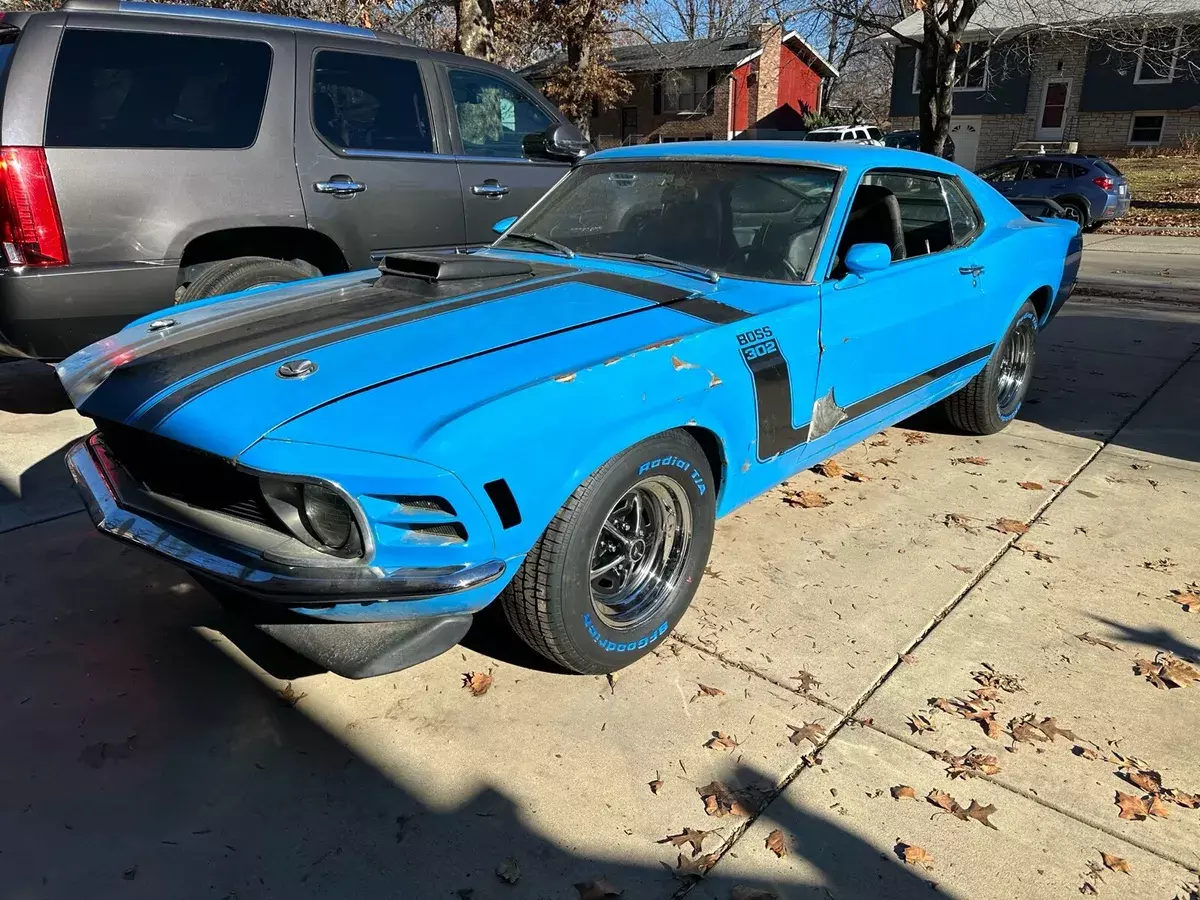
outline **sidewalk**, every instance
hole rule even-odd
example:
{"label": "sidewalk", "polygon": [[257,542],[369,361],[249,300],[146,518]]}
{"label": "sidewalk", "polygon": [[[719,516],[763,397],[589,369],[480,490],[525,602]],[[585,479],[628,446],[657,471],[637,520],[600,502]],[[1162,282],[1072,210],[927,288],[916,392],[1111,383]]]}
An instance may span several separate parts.
{"label": "sidewalk", "polygon": [[1200,237],[1090,234],[1084,236],[1085,250],[1079,276],[1079,290],[1085,293],[1134,299],[1156,299],[1180,302],[1200,302]]}

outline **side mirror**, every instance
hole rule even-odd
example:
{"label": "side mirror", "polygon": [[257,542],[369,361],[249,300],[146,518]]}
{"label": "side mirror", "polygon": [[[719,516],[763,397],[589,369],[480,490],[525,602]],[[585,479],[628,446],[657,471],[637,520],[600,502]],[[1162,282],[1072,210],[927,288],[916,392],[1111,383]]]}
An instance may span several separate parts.
{"label": "side mirror", "polygon": [[517,216],[509,216],[495,222],[492,227],[493,232],[498,235],[502,235],[511,228],[518,218]]}
{"label": "side mirror", "polygon": [[592,146],[575,125],[569,123],[551,124],[544,133],[544,153],[551,158],[575,161],[582,158],[592,152]]}
{"label": "side mirror", "polygon": [[844,262],[845,268],[850,272],[860,276],[871,272],[880,271],[887,268],[892,261],[890,248],[882,243],[862,243],[851,246],[846,255]]}

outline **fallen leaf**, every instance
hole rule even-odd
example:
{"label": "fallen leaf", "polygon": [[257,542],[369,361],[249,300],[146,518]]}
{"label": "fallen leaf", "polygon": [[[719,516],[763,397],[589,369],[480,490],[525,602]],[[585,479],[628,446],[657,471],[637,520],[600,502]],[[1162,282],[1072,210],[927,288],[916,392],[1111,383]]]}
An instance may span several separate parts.
{"label": "fallen leaf", "polygon": [[697,789],[705,807],[706,814],[715,817],[723,817],[727,815],[742,816],[748,816],[755,805],[747,800],[745,791],[736,792],[731,790],[721,782],[715,780],[709,784]]}
{"label": "fallen leaf", "polygon": [[863,473],[856,471],[846,471],[843,475],[844,479],[851,482],[860,483],[871,481],[871,478]]}
{"label": "fallen leaf", "polygon": [[578,900],[604,900],[621,896],[623,892],[610,882],[605,876],[597,880],[578,883],[574,885],[579,895]]}
{"label": "fallen leaf", "polygon": [[788,725],[786,726],[794,732],[789,736],[789,740],[795,745],[799,745],[806,740],[815,746],[819,741],[825,732],[825,727],[818,722],[806,722],[803,727]]}
{"label": "fallen leaf", "polygon": [[686,857],[680,853],[677,858],[677,863],[675,869],[664,862],[659,861],[673,876],[683,881],[692,881],[704,878],[708,871],[717,861],[716,854],[711,854],[703,857],[695,858]]}
{"label": "fallen leaf", "polygon": [[293,707],[302,699],[307,696],[307,692],[296,692],[293,687],[291,682],[288,682],[283,689],[278,692],[279,700],[287,706]]}
{"label": "fallen leaf", "polygon": [[891,795],[895,800],[908,799],[917,799],[916,791],[913,787],[906,785],[895,785],[890,790]]}
{"label": "fallen leaf", "polygon": [[697,856],[702,852],[704,839],[715,832],[709,831],[701,831],[685,827],[681,833],[674,835],[670,835],[656,842],[661,844],[669,843],[673,846],[680,847],[690,844],[692,848],[691,856]]}
{"label": "fallen leaf", "polygon": [[926,797],[927,801],[946,812],[954,815],[957,817],[964,818],[965,814],[961,807],[953,797],[946,792],[938,790],[933,790]]}
{"label": "fallen leaf", "polygon": [[489,673],[470,672],[463,675],[463,686],[469,690],[474,696],[478,697],[486,694],[492,685],[493,681],[493,676]]}
{"label": "fallen leaf", "polygon": [[1200,680],[1200,671],[1169,653],[1160,650],[1153,661],[1139,658],[1134,660],[1134,668],[1135,674],[1143,676],[1157,688],[1164,689],[1183,687]]}
{"label": "fallen leaf", "polygon": [[712,697],[719,696],[723,696],[726,692],[721,689],[703,684],[704,683],[698,683],[699,691],[695,697],[708,696]]}
{"label": "fallen leaf", "polygon": [[913,654],[903,653],[899,655],[899,660],[904,663],[912,665],[917,663],[917,658]]}
{"label": "fallen leaf", "polygon": [[1162,789],[1162,781],[1161,776],[1157,771],[1136,769],[1123,769],[1120,774],[1129,782],[1147,793],[1159,793]]}
{"label": "fallen leaf", "polygon": [[1098,895],[1098,891],[1091,882],[1084,881],[1080,887],[1079,892],[1084,895]]}
{"label": "fallen leaf", "polygon": [[1157,794],[1150,794],[1142,798],[1143,802],[1146,803],[1148,814],[1155,817],[1166,818],[1170,816],[1170,809]]}
{"label": "fallen leaf", "polygon": [[714,731],[711,738],[703,745],[710,749],[733,749],[739,746],[738,740],[720,731]]}
{"label": "fallen leaf", "polygon": [[510,884],[514,884],[521,878],[521,871],[516,860],[512,858],[507,858],[495,869],[495,874],[501,879]]}
{"label": "fallen leaf", "polygon": [[1027,743],[1036,741],[1045,742],[1050,739],[1037,727],[1031,714],[1021,719],[1014,719],[1009,722],[1009,732],[1016,741]]}
{"label": "fallen leaf", "polygon": [[912,730],[912,734],[922,734],[927,732],[931,732],[936,730],[932,723],[925,716],[915,713],[907,717],[907,723]]}
{"label": "fallen leaf", "polygon": [[945,698],[929,698],[928,704],[944,712],[951,713],[957,713],[958,709],[951,701]]}
{"label": "fallen leaf", "polygon": [[1174,602],[1180,605],[1184,612],[1200,612],[1200,595],[1191,590],[1185,591],[1172,590],[1170,599]]}
{"label": "fallen leaf", "polygon": [[927,444],[930,440],[926,434],[914,431],[908,431],[903,433],[903,437],[907,445]]}
{"label": "fallen leaf", "polygon": [[1037,723],[1035,727],[1040,731],[1052,742],[1060,735],[1068,740],[1075,741],[1076,737],[1072,731],[1059,728],[1055,718],[1043,718],[1041,722]]}
{"label": "fallen leaf", "polygon": [[970,691],[970,695],[976,700],[984,702],[997,702],[1000,698],[1000,693],[997,688],[989,686],[984,686]]}
{"label": "fallen leaf", "polygon": [[1067,481],[1058,479],[1051,479],[1049,483],[1059,486],[1066,486],[1069,484]]}
{"label": "fallen leaf", "polygon": [[811,470],[815,473],[828,478],[837,478],[843,475],[844,471],[836,461],[832,460],[828,460],[814,465]]}
{"label": "fallen leaf", "polygon": [[887,446],[889,445],[889,441],[885,438],[881,438],[873,441],[868,442],[868,446],[872,447]]}
{"label": "fallen leaf", "polygon": [[951,464],[966,464],[978,466],[982,466],[989,465],[989,460],[986,458],[978,456],[972,456],[970,457],[961,457],[952,459]]}
{"label": "fallen leaf", "polygon": [[996,807],[990,804],[986,806],[981,806],[973,798],[965,812],[966,817],[973,819],[990,828],[997,829],[989,820],[989,816],[996,811]]}
{"label": "fallen leaf", "polygon": [[787,845],[785,837],[780,829],[775,829],[767,835],[765,842],[765,848],[774,853],[777,858],[781,858],[787,854]]}
{"label": "fallen leaf", "polygon": [[821,494],[813,491],[801,490],[784,498],[785,502],[792,506],[797,506],[803,508],[820,508],[832,505],[832,501],[828,499]]}
{"label": "fallen leaf", "polygon": [[1168,789],[1163,792],[1162,796],[1168,800],[1182,807],[1191,809],[1200,808],[1200,795],[1196,794],[1191,794],[1174,789]]}
{"label": "fallen leaf", "polygon": [[994,718],[995,710],[991,708],[975,702],[970,702],[958,707],[958,713],[966,719],[978,722],[988,737],[999,740],[1003,735],[1003,731],[998,722]]}
{"label": "fallen leaf", "polygon": [[1101,855],[1104,866],[1113,871],[1118,871],[1127,874],[1131,874],[1130,868],[1128,862],[1124,859],[1101,851]]}
{"label": "fallen leaf", "polygon": [[1039,491],[1044,489],[1042,485],[1039,483],[1031,481],[1027,481],[1023,482],[1018,482],[1018,486],[1022,489],[1032,491]]}
{"label": "fallen leaf", "polygon": [[900,859],[906,863],[912,865],[920,866],[928,869],[932,869],[933,857],[926,850],[918,846],[900,843],[896,847],[896,852]]}
{"label": "fallen leaf", "polygon": [[963,573],[968,573],[966,574],[974,573],[972,567],[963,565],[956,564],[952,564],[953,568]]}
{"label": "fallen leaf", "polygon": [[973,534],[977,533],[970,524],[972,517],[956,512],[945,513],[942,521],[946,527],[957,526]]}
{"label": "fallen leaf", "polygon": [[868,461],[872,465],[892,466],[897,464],[897,459],[883,457]]}
{"label": "fallen leaf", "polygon": [[1029,526],[1021,521],[1009,518],[1001,518],[988,528],[999,532],[1019,535],[1023,535],[1029,531]]}
{"label": "fallen leaf", "polygon": [[1131,820],[1145,820],[1149,814],[1149,809],[1143,798],[1117,791],[1115,801],[1120,810],[1119,818]]}
{"label": "fallen leaf", "polygon": [[797,676],[793,676],[791,680],[798,680],[800,683],[797,689],[800,693],[805,694],[809,693],[812,688],[820,686],[821,682],[816,679],[812,674],[804,670],[800,670]]}
{"label": "fallen leaf", "polygon": [[1109,641],[1091,636],[1089,632],[1085,632],[1074,637],[1088,644],[1096,646],[1100,646],[1113,651],[1117,651],[1121,648]]}
{"label": "fallen leaf", "polygon": [[648,785],[653,794],[657,795],[663,786],[664,782],[656,771],[656,779],[648,783]]}

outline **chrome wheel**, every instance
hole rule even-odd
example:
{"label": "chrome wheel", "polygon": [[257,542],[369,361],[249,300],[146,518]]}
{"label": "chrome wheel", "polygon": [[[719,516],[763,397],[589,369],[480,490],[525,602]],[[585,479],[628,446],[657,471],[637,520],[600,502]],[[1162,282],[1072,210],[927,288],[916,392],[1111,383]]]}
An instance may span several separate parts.
{"label": "chrome wheel", "polygon": [[1021,318],[1007,338],[1001,351],[996,388],[997,410],[1000,416],[1006,419],[1014,415],[1023,400],[1027,387],[1033,359],[1036,336],[1036,326],[1032,318]]}
{"label": "chrome wheel", "polygon": [[591,555],[590,584],[592,607],[599,618],[611,628],[634,629],[646,624],[659,615],[670,603],[686,563],[693,532],[692,507],[682,485],[666,476],[652,476],[637,483],[622,496],[605,517]]}
{"label": "chrome wheel", "polygon": [[1079,224],[1082,228],[1084,224],[1084,212],[1074,204],[1068,203],[1063,205],[1064,217]]}

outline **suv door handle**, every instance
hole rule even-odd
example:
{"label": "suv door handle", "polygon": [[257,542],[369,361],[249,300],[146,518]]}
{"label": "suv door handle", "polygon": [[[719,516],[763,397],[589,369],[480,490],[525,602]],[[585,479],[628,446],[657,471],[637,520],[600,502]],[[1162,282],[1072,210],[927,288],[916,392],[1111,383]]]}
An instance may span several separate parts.
{"label": "suv door handle", "polygon": [[367,186],[363,183],[355,181],[346,176],[334,176],[328,181],[315,182],[313,187],[316,192],[333,194],[337,196],[349,196],[366,190]]}
{"label": "suv door handle", "polygon": [[509,188],[494,179],[488,179],[484,183],[472,186],[471,191],[474,195],[499,198],[509,193]]}
{"label": "suv door handle", "polygon": [[969,266],[963,266],[959,267],[960,274],[964,275],[977,276],[983,273],[985,269],[983,265],[971,265]]}

